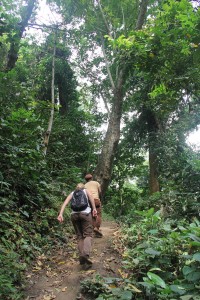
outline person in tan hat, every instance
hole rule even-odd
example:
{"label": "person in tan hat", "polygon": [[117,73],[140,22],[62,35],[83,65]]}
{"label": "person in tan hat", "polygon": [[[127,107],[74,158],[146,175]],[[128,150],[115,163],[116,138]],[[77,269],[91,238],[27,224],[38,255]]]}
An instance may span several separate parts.
{"label": "person in tan hat", "polygon": [[101,202],[100,197],[101,199],[101,188],[100,184],[96,181],[93,180],[93,178],[92,174],[87,174],[85,177],[86,182],[85,187],[86,191],[87,190],[93,195],[97,212],[97,216],[95,217],[93,217],[93,226],[96,238],[97,237],[102,237],[103,235],[101,231],[100,232],[100,228],[102,220],[101,213],[102,213]]}

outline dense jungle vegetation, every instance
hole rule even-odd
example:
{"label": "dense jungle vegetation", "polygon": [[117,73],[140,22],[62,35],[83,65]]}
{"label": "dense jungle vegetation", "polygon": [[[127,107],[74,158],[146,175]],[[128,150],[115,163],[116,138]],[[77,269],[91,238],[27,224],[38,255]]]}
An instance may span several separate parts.
{"label": "dense jungle vegetation", "polygon": [[98,283],[88,283],[88,287],[95,289],[95,299],[167,299],[200,300],[200,151],[186,144],[186,138],[200,123],[200,18],[199,1],[179,0],[95,0],[47,0],[52,12],[57,13],[56,21],[48,23],[38,22],[37,15],[40,0],[1,0],[0,11],[0,102],[1,106],[0,127],[0,209],[0,299],[11,300],[23,299],[24,272],[39,253],[48,252],[55,243],[62,243],[66,236],[59,226],[56,218],[65,194],[69,193],[84,177],[87,172],[93,172],[103,189],[103,204],[105,213],[113,216],[121,224],[124,273],[117,288],[110,288],[113,279],[98,279]]}

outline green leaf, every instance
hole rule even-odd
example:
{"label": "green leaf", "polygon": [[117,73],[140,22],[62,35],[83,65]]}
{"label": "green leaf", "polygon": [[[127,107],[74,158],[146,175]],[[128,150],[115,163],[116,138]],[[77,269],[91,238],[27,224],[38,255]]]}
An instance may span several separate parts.
{"label": "green leaf", "polygon": [[195,260],[200,262],[200,253],[195,253],[192,258]]}
{"label": "green leaf", "polygon": [[180,225],[177,227],[182,231],[186,231],[186,228]]}
{"label": "green leaf", "polygon": [[200,247],[200,242],[197,242],[196,241],[188,243],[192,246],[195,246]]}
{"label": "green leaf", "polygon": [[194,272],[195,269],[188,266],[184,266],[182,270],[182,271],[184,275],[185,276],[186,276],[191,273]]}
{"label": "green leaf", "polygon": [[186,291],[182,286],[176,285],[170,285],[170,289],[174,292],[175,292],[180,295],[182,295],[186,293]]}
{"label": "green leaf", "polygon": [[158,233],[158,230],[156,229],[151,229],[153,230],[149,230],[148,233],[153,234],[151,235],[156,234]]}
{"label": "green leaf", "polygon": [[155,250],[151,248],[149,248],[145,250],[145,253],[149,254],[153,256],[157,256],[155,255],[159,256],[161,252]]}
{"label": "green leaf", "polygon": [[181,296],[180,299],[183,300],[188,300],[193,299],[193,296],[191,295],[183,295],[185,296]]}
{"label": "green leaf", "polygon": [[154,208],[151,208],[147,211],[146,216],[147,217],[148,217],[152,216],[154,212]]}
{"label": "green leaf", "polygon": [[21,213],[27,217],[29,217],[29,213],[26,211],[24,211],[20,210]]}
{"label": "green leaf", "polygon": [[113,296],[114,295],[118,296],[119,295],[121,291],[120,288],[116,288],[112,289]]}
{"label": "green leaf", "polygon": [[188,234],[189,237],[193,240],[200,243],[200,238],[193,234]]}
{"label": "green leaf", "polygon": [[168,232],[172,231],[171,230],[171,228],[170,224],[164,224],[163,229],[164,230]]}
{"label": "green leaf", "polygon": [[159,276],[151,272],[148,272],[147,275],[152,282],[161,287],[164,288],[166,287],[166,284],[163,279]]}
{"label": "green leaf", "polygon": [[119,299],[124,300],[131,300],[133,295],[132,296],[132,292],[130,291],[123,291],[123,293],[121,294]]}
{"label": "green leaf", "polygon": [[197,281],[200,279],[200,272],[193,272],[187,275],[189,276],[186,277],[188,281],[196,282]]}
{"label": "green leaf", "polygon": [[148,271],[163,271],[159,268],[158,268],[154,267],[156,268],[152,268]]}
{"label": "green leaf", "polygon": [[136,265],[138,265],[140,262],[140,260],[136,258],[131,260],[133,261],[132,262]]}

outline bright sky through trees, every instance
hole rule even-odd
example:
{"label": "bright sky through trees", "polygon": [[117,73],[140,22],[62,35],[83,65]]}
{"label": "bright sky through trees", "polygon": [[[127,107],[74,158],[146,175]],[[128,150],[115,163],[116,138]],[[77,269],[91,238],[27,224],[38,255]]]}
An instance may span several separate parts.
{"label": "bright sky through trees", "polygon": [[200,148],[200,125],[199,125],[196,130],[195,130],[188,136],[187,141],[188,144],[192,145],[199,150]]}

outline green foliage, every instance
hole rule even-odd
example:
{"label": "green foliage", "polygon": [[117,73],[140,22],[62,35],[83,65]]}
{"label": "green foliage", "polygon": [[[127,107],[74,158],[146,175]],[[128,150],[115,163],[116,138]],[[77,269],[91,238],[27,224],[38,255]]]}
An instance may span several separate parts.
{"label": "green foliage", "polygon": [[91,299],[102,300],[107,300],[105,299],[114,300],[118,300],[116,299],[123,300],[131,300],[133,295],[132,292],[128,286],[124,288],[125,287],[121,287],[122,280],[118,278],[111,278],[113,277],[104,278],[98,275],[96,275],[96,277],[91,280],[91,279],[86,280],[81,282],[81,288],[83,293],[88,295],[93,298]]}
{"label": "green foliage", "polygon": [[[182,184],[186,178],[191,178],[191,168],[189,172],[188,164],[184,165],[183,161],[185,153],[181,153],[180,148],[184,148],[182,152],[187,151],[183,143],[184,137],[184,133],[193,128],[199,123],[199,106],[196,101],[199,93],[199,71],[194,62],[194,57],[199,56],[197,48],[195,47],[198,34],[199,20],[199,12],[195,11],[189,1],[184,0],[182,1],[161,1],[158,5],[158,9],[152,10],[152,14],[148,19],[146,26],[141,30],[130,33],[126,35],[122,35],[116,39],[109,39],[111,46],[120,49],[118,58],[124,57],[124,61],[129,61],[129,71],[132,76],[129,81],[130,95],[126,97],[123,106],[125,114],[126,126],[123,131],[124,139],[123,144],[124,150],[130,161],[129,165],[135,166],[134,153],[141,149],[146,149],[150,152],[154,151],[158,168],[156,171],[157,177],[162,189],[171,179],[165,178],[166,166],[168,164],[174,168],[169,171],[170,176],[177,177],[172,182],[173,188],[182,189]],[[192,114],[188,110],[191,101],[195,108]],[[188,168],[188,172],[184,180],[182,169]],[[130,116],[131,109],[133,116]],[[191,186],[186,184],[184,187]]]}
{"label": "green foliage", "polygon": [[82,283],[83,292],[89,295],[94,299],[153,299],[198,299],[199,291],[200,265],[200,232],[198,219],[194,218],[192,222],[188,222],[183,219],[181,220],[163,219],[159,211],[155,212],[153,208],[147,210],[135,211],[135,215],[127,227],[128,222],[122,227],[121,243],[125,250],[123,257],[123,265],[122,278],[103,278],[98,276],[91,280],[87,280]]}
{"label": "green foliage", "polygon": [[54,130],[51,136],[51,141],[47,155],[48,164],[52,172],[52,176],[58,181],[65,183],[64,188],[70,191],[77,183],[83,181],[84,175],[90,168],[93,169],[93,165],[95,165],[96,159],[96,154],[92,152],[95,147],[98,136],[92,128],[88,134],[87,130],[88,122],[90,125],[90,121],[87,120],[87,116],[83,111],[79,111],[73,110],[67,118],[64,118],[57,115],[54,124]]}
{"label": "green foliage", "polygon": [[143,288],[144,298],[137,299],[145,299],[149,296],[159,297],[159,299],[170,299],[179,297],[185,295],[198,295],[198,283],[200,274],[199,255],[200,238],[199,221],[195,218],[191,224],[183,220],[175,221],[169,219],[163,220],[160,216],[159,212],[154,213],[153,209],[146,211],[136,211],[141,217],[136,223],[131,225],[130,228],[124,227],[123,242],[128,249],[124,254],[124,267],[127,271],[133,283],[137,283],[139,289]]}
{"label": "green foliage", "polygon": [[139,189],[135,186],[130,184],[130,185],[126,184],[120,189],[113,184],[108,190],[105,196],[104,202],[105,204],[104,208],[106,212],[110,214],[114,217],[117,218],[125,216],[132,210],[135,208],[135,205],[140,199],[141,190]]}
{"label": "green foliage", "polygon": [[106,286],[103,281],[103,277],[102,279],[101,276],[97,275],[96,276],[93,280],[88,279],[81,282],[81,290],[85,293],[89,294],[91,296],[96,297],[100,294],[106,291]]}
{"label": "green foliage", "polygon": [[[63,232],[63,227],[59,226],[57,219],[58,211],[64,198],[63,193],[65,189],[67,193],[72,190],[77,182],[83,180],[83,175],[87,169],[89,158],[85,160],[89,152],[90,133],[86,134],[87,114],[78,110],[80,105],[75,90],[76,84],[73,80],[72,71],[58,60],[56,66],[58,71],[65,72],[69,85],[66,93],[70,92],[70,111],[69,116],[61,117],[57,112],[46,160],[43,155],[43,138],[50,112],[50,107],[48,99],[38,99],[38,92],[44,89],[44,85],[49,84],[46,88],[50,90],[50,81],[45,82],[39,75],[45,76],[43,70],[44,63],[40,63],[42,47],[33,42],[24,41],[20,51],[20,56],[16,68],[8,73],[0,73],[0,98],[1,108],[0,131],[0,150],[1,154],[0,169],[0,184],[1,188],[0,195],[0,220],[1,224],[0,231],[0,270],[0,298],[7,300],[13,300],[22,299],[22,290],[24,279],[23,275],[26,268],[40,253],[47,252],[56,243],[67,242],[66,232]],[[72,233],[69,213],[66,211],[66,218],[68,233]],[[95,145],[95,135],[93,131],[93,145]],[[51,60],[47,52],[47,61]],[[90,155],[91,163],[94,156]],[[82,149],[86,149],[84,156]]]}
{"label": "green foliage", "polygon": [[9,250],[1,246],[0,251],[0,282],[1,286],[0,293],[0,297],[3,299],[9,299],[16,300],[21,299],[22,295],[19,291],[20,284],[22,280],[23,276],[23,272],[26,268],[26,264],[21,261],[20,255],[11,249]]}
{"label": "green foliage", "polygon": [[[199,265],[199,224],[196,218],[190,224],[188,220],[199,214],[199,153],[194,155],[180,142],[183,134],[198,125],[199,69],[199,15],[186,0],[157,3],[150,1],[149,5],[152,14],[143,30],[132,31],[138,10],[139,1],[101,1],[102,13],[99,6],[87,1],[57,1],[68,22],[72,19],[81,26],[67,32],[59,31],[56,50],[55,95],[59,102],[56,106],[55,119],[46,158],[42,154],[44,136],[50,112],[52,47],[52,32],[46,33],[46,39],[43,44],[32,38],[24,38],[20,45],[19,25],[22,20],[24,8],[19,1],[2,1],[0,9],[1,22],[0,31],[0,55],[2,59],[0,63],[0,104],[1,108],[0,131],[0,149],[1,155],[0,170],[0,225],[0,298],[17,300],[22,298],[21,291],[24,270],[28,265],[40,252],[48,250],[56,241],[64,240],[64,234],[56,219],[63,198],[62,194],[70,192],[78,181],[82,181],[86,171],[94,169],[101,146],[103,132],[97,133],[95,128],[108,118],[106,114],[98,113],[97,99],[102,96],[111,104],[110,86],[103,57],[97,54],[92,59],[88,53],[95,53],[105,34],[104,46],[111,74],[114,80],[122,64],[127,66],[127,75],[129,79],[123,87],[123,91],[126,96],[123,103],[124,121],[127,125],[123,134],[126,138],[121,143],[115,161],[112,183],[103,203],[105,212],[126,222],[123,242],[129,249],[125,255],[124,267],[130,276],[126,279],[101,278],[97,277],[93,282],[85,281],[84,288],[98,299],[148,299],[153,297],[157,299],[189,299],[198,295]],[[159,167],[162,192],[147,198],[147,175],[148,167],[144,162],[142,150],[148,148],[146,120],[142,114],[145,106],[146,112],[153,111],[168,133],[155,135],[157,142],[156,149],[160,163]],[[70,43],[76,43],[81,50],[75,63],[80,63],[80,75],[86,78],[85,70],[93,83],[90,87],[86,84],[78,94],[76,81],[69,60],[70,52],[68,47]],[[16,44],[19,48],[16,68],[9,72],[4,73],[10,46]],[[134,112],[135,120],[141,121],[129,124],[129,112]],[[195,113],[188,116],[187,105],[189,101]],[[166,214],[164,220],[160,213],[153,212],[161,207]],[[134,180],[134,184],[127,183],[127,176]],[[66,219],[69,224],[69,211],[66,210]],[[154,9],[158,4],[159,10],[157,14]]]}

